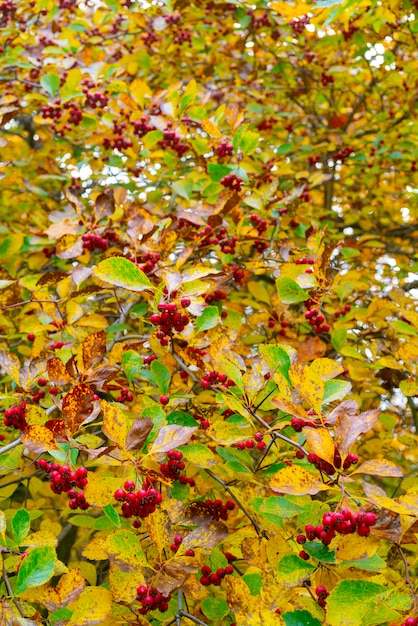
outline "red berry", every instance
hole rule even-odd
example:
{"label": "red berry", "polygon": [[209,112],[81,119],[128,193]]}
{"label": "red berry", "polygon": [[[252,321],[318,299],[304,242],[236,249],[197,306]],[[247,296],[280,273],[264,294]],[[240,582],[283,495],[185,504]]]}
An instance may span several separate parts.
{"label": "red berry", "polygon": [[305,535],[301,534],[299,534],[296,538],[296,542],[301,545],[303,545],[306,541],[307,540]]}
{"label": "red berry", "polygon": [[299,552],[299,557],[306,561],[310,559],[309,555],[303,550]]}
{"label": "red berry", "polygon": [[191,302],[190,298],[185,297],[180,300],[181,307],[186,308],[190,306]]}
{"label": "red berry", "polygon": [[35,340],[35,336],[34,333],[29,333],[27,336],[28,341],[34,342],[33,341]]}
{"label": "red berry", "polygon": [[169,397],[165,395],[161,395],[163,396],[160,396],[160,403],[163,405],[167,405],[169,402]]}
{"label": "red berry", "polygon": [[41,387],[46,386],[48,381],[47,380],[43,378],[40,378],[39,377],[37,385]]}
{"label": "red berry", "polygon": [[376,522],[376,514],[372,512],[367,512],[365,518],[365,523],[369,526],[373,526]]}

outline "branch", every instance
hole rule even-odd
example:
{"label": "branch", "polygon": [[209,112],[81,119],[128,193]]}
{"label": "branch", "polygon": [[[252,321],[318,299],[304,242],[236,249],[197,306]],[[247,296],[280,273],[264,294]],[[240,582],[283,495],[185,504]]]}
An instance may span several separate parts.
{"label": "branch", "polygon": [[18,438],[0,449],[0,455],[5,453],[14,448],[22,443],[21,438],[20,436],[19,438]]}

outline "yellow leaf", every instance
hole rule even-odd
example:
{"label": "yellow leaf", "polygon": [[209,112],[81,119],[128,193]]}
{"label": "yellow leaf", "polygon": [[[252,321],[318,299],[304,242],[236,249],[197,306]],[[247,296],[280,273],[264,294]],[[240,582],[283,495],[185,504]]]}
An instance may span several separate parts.
{"label": "yellow leaf", "polygon": [[144,108],[144,104],[145,98],[149,99],[152,95],[152,92],[146,83],[141,79],[137,78],[131,83],[130,88],[130,92],[135,101],[142,110]]}
{"label": "yellow leaf", "polygon": [[270,607],[265,606],[259,596],[252,596],[249,592],[248,587],[242,578],[229,576],[225,578],[226,588],[226,598],[229,606],[234,611],[236,622],[241,626],[253,624],[263,624],[263,626],[278,626],[277,616],[271,611]]}
{"label": "yellow leaf", "polygon": [[143,521],[144,525],[150,537],[152,543],[157,549],[160,556],[164,555],[164,551],[168,551],[169,547],[172,542],[170,538],[170,520],[169,515],[165,508],[169,506],[170,501],[169,500],[165,507],[157,507],[154,513]]}
{"label": "yellow leaf", "polygon": [[4,542],[4,535],[6,528],[6,518],[3,512],[1,510],[0,513],[0,534]]}
{"label": "yellow leaf", "polygon": [[29,535],[24,541],[24,545],[28,547],[35,547],[50,546],[55,547],[58,545],[58,541],[57,536],[53,532],[46,530],[40,530]]}
{"label": "yellow leaf", "polygon": [[332,465],[334,464],[334,458],[335,444],[329,432],[326,428],[317,428],[305,427],[302,432],[306,437],[307,446],[310,452],[315,454]]}
{"label": "yellow leaf", "polygon": [[289,370],[289,376],[293,386],[300,394],[319,415],[321,412],[321,408],[324,391],[324,383],[318,375],[307,366],[305,364],[293,363]]}
{"label": "yellow leaf", "polygon": [[83,592],[78,599],[72,616],[67,626],[92,626],[98,624],[102,624],[105,619],[110,615],[112,608],[112,593],[103,587],[87,587]]}
{"label": "yellow leaf", "polygon": [[89,327],[101,329],[107,328],[108,324],[108,320],[102,315],[98,314],[90,314],[80,318],[76,323],[77,326]]}
{"label": "yellow leaf", "polygon": [[202,121],[202,127],[205,132],[210,136],[216,138],[222,138],[222,134],[219,130],[216,125],[212,123],[209,119],[205,118]]}
{"label": "yellow leaf", "polygon": [[280,493],[285,493],[291,495],[313,495],[330,488],[312,474],[300,467],[295,465],[291,465],[279,470],[273,477],[270,482],[270,488],[274,491]]}
{"label": "yellow leaf", "polygon": [[17,356],[11,353],[6,350],[2,350],[0,353],[0,367],[9,375],[13,382],[19,385],[20,381],[19,375],[20,371],[20,362]]}
{"label": "yellow leaf", "polygon": [[45,451],[55,449],[57,448],[54,435],[49,429],[42,425],[34,424],[28,428],[28,431],[22,435],[22,443],[32,451]]}
{"label": "yellow leaf", "polygon": [[138,586],[145,584],[145,578],[142,571],[130,572],[125,572],[112,564],[109,569],[109,582],[110,590],[115,601],[128,604],[132,604],[136,599]]}
{"label": "yellow leaf", "polygon": [[87,545],[82,551],[82,555],[86,557],[87,559],[96,561],[101,560],[107,560],[108,558],[107,552],[105,551],[104,547],[106,540],[106,536],[95,536]]}
{"label": "yellow leaf", "polygon": [[334,378],[340,374],[344,371],[344,367],[339,363],[333,359],[325,358],[316,359],[311,363],[310,368],[314,373],[318,377],[325,381]]}
{"label": "yellow leaf", "polygon": [[84,591],[86,584],[81,570],[75,568],[62,575],[57,585],[53,587],[45,585],[42,596],[38,601],[50,611],[55,611],[67,605],[72,602]]}
{"label": "yellow leaf", "polygon": [[272,403],[276,406],[282,411],[290,415],[304,419],[306,419],[307,415],[305,409],[301,406],[294,403],[289,400],[277,396],[272,399]]}
{"label": "yellow leaf", "polygon": [[26,423],[30,426],[37,424],[42,426],[47,422],[49,418],[47,414],[44,409],[43,409],[37,405],[27,405],[25,415]]}
{"label": "yellow leaf", "polygon": [[121,479],[108,476],[104,476],[101,474],[95,472],[89,474],[88,483],[85,489],[85,496],[88,503],[94,506],[103,507],[110,503],[114,503],[114,499],[113,495],[116,490],[121,487]]}
{"label": "yellow leaf", "polygon": [[294,6],[288,2],[280,1],[271,2],[271,7],[281,15],[288,19],[292,19],[306,14],[307,12],[312,11],[312,5],[309,5],[303,2],[296,1]]}
{"label": "yellow leaf", "polygon": [[126,447],[126,440],[128,429],[125,414],[119,407],[112,405],[105,400],[101,400],[100,403],[103,415],[103,422],[102,429],[104,434],[112,441],[116,443],[124,451]]}
{"label": "yellow leaf", "polygon": [[106,538],[103,547],[111,563],[115,565],[126,572],[130,572],[135,571],[144,566],[148,566],[138,536],[128,529],[120,529],[110,533]]}
{"label": "yellow leaf", "polygon": [[404,475],[403,471],[399,467],[393,463],[384,459],[378,460],[374,459],[370,459],[363,463],[352,472],[352,474],[360,473],[379,476],[392,477],[403,477]]}
{"label": "yellow leaf", "polygon": [[345,535],[339,536],[336,557],[344,561],[349,561],[369,558],[375,555],[379,547],[380,539],[372,536],[366,537],[360,537],[356,534],[354,535]]}

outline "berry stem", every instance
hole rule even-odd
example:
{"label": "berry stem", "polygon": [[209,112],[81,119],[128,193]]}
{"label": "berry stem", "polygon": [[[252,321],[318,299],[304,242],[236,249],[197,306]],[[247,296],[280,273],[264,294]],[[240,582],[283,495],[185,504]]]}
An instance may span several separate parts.
{"label": "berry stem", "polygon": [[261,529],[259,525],[246,509],[244,506],[232,491],[228,485],[222,479],[217,476],[210,470],[206,469],[206,472],[224,488],[235,502],[238,506],[248,518],[259,536],[261,532]]}

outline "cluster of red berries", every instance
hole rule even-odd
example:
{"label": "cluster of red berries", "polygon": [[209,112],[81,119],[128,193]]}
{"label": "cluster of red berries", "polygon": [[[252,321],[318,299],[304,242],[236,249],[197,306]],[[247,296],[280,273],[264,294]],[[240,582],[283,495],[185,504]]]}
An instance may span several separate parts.
{"label": "cluster of red berries", "polygon": [[344,315],[350,311],[351,310],[351,306],[348,304],[341,308],[343,309],[337,310],[334,314],[334,316],[337,318]]}
{"label": "cluster of red berries", "polygon": [[250,214],[250,219],[253,224],[256,228],[259,235],[260,235],[267,230],[267,221],[261,218],[255,214]]}
{"label": "cluster of red berries", "polygon": [[221,500],[213,500],[208,499],[204,503],[209,512],[212,514],[212,519],[216,521],[220,519],[226,521],[228,518],[228,513],[235,509],[235,503],[231,500],[227,500],[223,505]]}
{"label": "cluster of red berries", "polygon": [[131,402],[133,401],[134,397],[132,393],[130,392],[128,388],[125,387],[120,389],[120,394],[117,398],[117,401],[122,403]]}
{"label": "cluster of red berries", "polygon": [[[299,534],[296,538],[297,544],[302,545],[308,540],[313,541],[318,538],[324,545],[328,546],[337,534],[347,535],[356,533],[360,536],[364,537],[370,535],[370,527],[376,524],[376,514],[372,512],[361,511],[358,513],[354,513],[346,509],[344,509],[339,512],[326,512],[323,516],[322,521],[322,525],[314,526],[310,524],[305,526],[305,534]],[[304,550],[298,555],[305,560],[308,560],[309,556]]]}
{"label": "cluster of red berries", "polygon": [[316,259],[303,257],[302,259],[296,259],[295,262],[296,265],[304,264],[311,265],[315,263],[315,260]]}
{"label": "cluster of red berries", "polygon": [[326,87],[329,83],[330,84],[334,83],[334,77],[331,75],[324,72],[322,72],[321,75],[321,82],[322,86]]}
{"label": "cluster of red berries", "polygon": [[181,18],[181,14],[179,13],[175,13],[171,14],[168,14],[164,16],[164,20],[169,24],[177,24],[180,22]]}
{"label": "cluster of red berries", "polygon": [[289,24],[294,32],[299,34],[303,32],[305,28],[306,25],[309,24],[310,20],[309,16],[305,15],[294,19],[290,20]]}
{"label": "cluster of red berries", "polygon": [[243,180],[235,174],[230,174],[223,177],[220,181],[220,182],[223,186],[232,190],[233,191],[239,192],[241,190],[242,186]]}
{"label": "cluster of red berries", "polygon": [[309,310],[305,313],[305,318],[314,329],[316,334],[320,334],[329,331],[330,327],[328,323],[323,323],[325,322],[325,318],[323,314],[319,312],[318,308],[315,307],[312,299],[305,302],[305,307]]}
{"label": "cluster of red berries", "polygon": [[158,253],[146,253],[139,256],[134,257],[130,257],[129,260],[137,265],[145,274],[149,275],[154,271],[155,267],[161,259],[161,255]]}
{"label": "cluster of red berries", "polygon": [[77,7],[77,0],[59,0],[59,7],[60,9],[64,9],[73,10],[76,5]]}
{"label": "cluster of red berries", "polygon": [[41,107],[41,114],[43,119],[53,119],[57,121],[60,119],[63,113],[60,107],[59,106],[55,107],[50,105],[45,105]]}
{"label": "cluster of red berries", "polygon": [[52,350],[60,349],[65,345],[71,345],[71,342],[67,342],[57,341],[59,342],[51,343],[49,347]]}
{"label": "cluster of red berries", "polygon": [[343,30],[342,32],[344,40],[347,41],[351,39],[352,37],[359,29],[357,26],[355,26],[349,22],[348,28],[347,30]]}
{"label": "cluster of red berries", "polygon": [[139,528],[141,524],[140,518],[145,518],[155,511],[157,505],[161,503],[162,497],[160,493],[154,488],[151,480],[147,478],[142,485],[142,488],[135,492],[136,486],[134,482],[129,480],[124,483],[124,488],[116,490],[114,496],[117,501],[122,502],[122,513],[125,518],[136,517],[133,523],[133,528]]}
{"label": "cluster of red berries", "polygon": [[171,595],[165,596],[159,592],[157,588],[150,586],[144,586],[142,585],[137,588],[137,599],[141,602],[142,608],[138,611],[143,615],[147,614],[151,610],[155,610],[157,609],[161,612],[166,612],[168,609],[168,603],[171,599]]}
{"label": "cluster of red berries", "polygon": [[210,389],[214,385],[219,383],[225,387],[230,387],[235,386],[235,382],[231,379],[230,379],[224,374],[220,374],[214,370],[204,375],[201,381],[201,387],[204,389]]}
{"label": "cluster of red berries", "polygon": [[85,105],[90,107],[94,109],[98,108],[103,108],[107,105],[109,100],[108,96],[98,91],[91,93],[87,87],[82,90],[86,96]]}
{"label": "cluster of red berries", "polygon": [[245,272],[244,270],[239,268],[237,265],[234,265],[230,268],[233,272],[233,278],[237,284],[241,284],[241,283],[245,276]]}
{"label": "cluster of red berries", "polygon": [[45,257],[49,259],[54,255],[56,254],[56,248],[55,246],[49,250],[48,248],[44,247],[42,250],[43,253]]}
{"label": "cluster of red berries", "polygon": [[261,131],[267,130],[271,130],[275,125],[277,122],[277,118],[271,117],[270,117],[260,121],[257,125],[257,129]]}
{"label": "cluster of red berries", "polygon": [[317,596],[318,600],[318,603],[323,609],[326,605],[326,600],[329,595],[330,595],[326,588],[325,587],[321,585],[316,588],[315,592]]}
{"label": "cluster of red berries", "polygon": [[253,439],[249,439],[245,441],[241,441],[234,444],[239,450],[251,449],[255,448],[260,451],[265,450],[266,444],[263,440],[264,435],[260,432],[256,432]]}
{"label": "cluster of red berries", "polygon": [[308,158],[308,162],[310,166],[315,166],[319,161],[320,163],[321,157],[318,155],[314,155],[316,156],[309,156]]}
{"label": "cluster of red berries", "polygon": [[19,405],[14,406],[9,409],[5,410],[4,417],[4,425],[7,427],[12,427],[18,429],[22,431],[27,428],[26,417],[26,408],[27,402],[22,401]]}
{"label": "cluster of red berries", "polygon": [[200,578],[200,583],[204,586],[208,586],[213,585],[219,587],[224,577],[233,573],[234,569],[230,564],[224,568],[219,568],[213,573],[211,567],[204,565],[201,570],[202,575]]}
{"label": "cluster of red berries", "polygon": [[177,153],[178,157],[182,157],[189,149],[188,144],[182,142],[180,136],[177,135],[175,131],[172,130],[172,124],[168,123],[166,128],[163,132],[163,139],[159,141],[159,145],[163,148],[171,148]]}
{"label": "cluster of red berries", "polygon": [[347,146],[343,147],[337,152],[333,155],[333,160],[336,161],[340,161],[343,163],[352,153],[353,155],[353,149],[350,147]]}
{"label": "cluster of red berries", "polygon": [[199,248],[219,244],[222,252],[226,254],[235,254],[236,244],[238,239],[236,236],[230,237],[227,236],[227,231],[225,227],[220,227],[216,232],[211,226],[207,225],[202,230],[197,233],[197,236],[203,238],[197,244]]}
{"label": "cluster of red berries", "polygon": [[218,302],[227,298],[227,293],[221,290],[217,289],[211,293],[207,294],[203,294],[206,304],[210,304],[214,302]]}
{"label": "cluster of red berries", "polygon": [[115,136],[112,140],[107,136],[103,141],[103,145],[105,149],[113,148],[121,151],[130,147],[133,145],[130,139],[127,139],[124,133],[126,130],[127,125],[125,121],[120,123],[117,119],[112,119],[113,127],[112,131]]}
{"label": "cluster of red berries", "polygon": [[193,478],[189,478],[185,476],[181,476],[181,472],[185,470],[185,464],[183,460],[183,455],[181,451],[175,450],[169,450],[167,453],[167,461],[160,465],[160,470],[163,475],[172,480],[180,480],[181,484],[189,484],[190,486],[194,486],[195,482]]}
{"label": "cluster of red berries", "polygon": [[[166,303],[160,302],[157,307],[160,314],[152,314],[150,318],[151,323],[159,326],[159,330],[155,333],[160,342],[160,345],[164,346],[168,345],[170,337],[174,329],[177,332],[182,332],[187,324],[188,325],[190,321],[188,316],[178,312],[177,305],[172,302]],[[183,298],[180,302],[181,306],[185,307],[189,306],[190,302],[189,298]]]}
{"label": "cluster of red berries", "polygon": [[[337,469],[341,469],[342,466],[344,470],[348,470],[353,464],[355,465],[358,461],[358,456],[354,454],[349,453],[345,459],[343,465],[340,454],[337,448],[335,447],[333,465],[322,459],[317,455],[313,453],[308,454],[307,458],[308,462],[312,464],[320,471],[322,471],[328,475],[333,475]],[[303,458],[304,454],[302,451],[298,450],[296,454],[297,458]]]}
{"label": "cluster of red berries", "polygon": [[104,251],[108,250],[111,242],[118,242],[118,237],[114,231],[109,231],[105,233],[104,232],[103,236],[94,234],[95,233],[89,233],[82,235],[83,249],[86,249],[92,252],[97,248],[98,249]]}
{"label": "cluster of red berries", "polygon": [[226,140],[222,140],[221,142],[215,149],[217,155],[222,158],[226,156],[231,156],[233,153],[233,145],[228,143]]}
{"label": "cluster of red berries", "polygon": [[140,138],[144,136],[149,132],[153,130],[154,130],[154,126],[153,126],[149,124],[146,116],[142,116],[139,121],[132,121],[132,124],[134,128],[134,135],[136,135],[140,137]]}
{"label": "cluster of red berries", "polygon": [[188,42],[190,48],[192,45],[192,33],[190,30],[181,28],[181,29],[177,30],[173,38],[173,43],[180,45],[183,43]]}
{"label": "cluster of red berries", "polygon": [[[177,535],[174,539],[173,543],[171,544],[170,549],[175,553],[177,552],[183,540],[183,536]],[[194,550],[190,549],[189,549],[185,552],[185,556],[195,556],[195,554]]]}
{"label": "cluster of red berries", "polygon": [[86,510],[90,507],[85,498],[83,491],[76,491],[76,488],[82,490],[88,484],[87,476],[88,472],[86,468],[80,466],[76,471],[72,471],[70,467],[65,465],[62,466],[57,463],[49,463],[44,459],[40,459],[37,463],[37,467],[48,474],[51,490],[56,494],[67,493],[69,500],[69,505],[70,509],[74,510],[78,508],[82,510]]}

